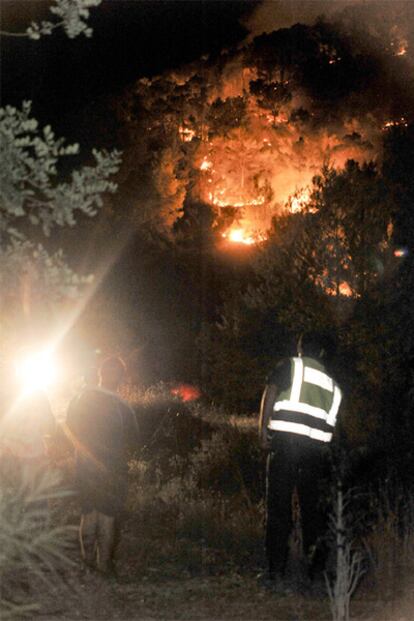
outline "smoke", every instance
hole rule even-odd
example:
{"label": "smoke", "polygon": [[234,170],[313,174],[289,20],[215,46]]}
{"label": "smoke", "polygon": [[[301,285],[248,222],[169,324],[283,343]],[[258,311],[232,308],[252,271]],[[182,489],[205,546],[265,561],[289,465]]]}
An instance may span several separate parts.
{"label": "smoke", "polygon": [[244,25],[250,32],[249,39],[264,33],[268,33],[283,28],[288,28],[297,23],[312,25],[321,17],[329,22],[340,22],[349,26],[358,24],[358,29],[380,37],[385,29],[389,30],[394,27],[412,36],[414,21],[414,3],[410,0],[263,0],[256,10],[245,20]]}
{"label": "smoke", "polygon": [[250,32],[250,38],[265,33],[269,33],[282,28],[288,28],[297,23],[309,25],[313,25],[318,18],[323,15],[327,19],[331,18],[350,6],[360,4],[361,0],[263,0],[256,10],[245,20],[244,25]]}

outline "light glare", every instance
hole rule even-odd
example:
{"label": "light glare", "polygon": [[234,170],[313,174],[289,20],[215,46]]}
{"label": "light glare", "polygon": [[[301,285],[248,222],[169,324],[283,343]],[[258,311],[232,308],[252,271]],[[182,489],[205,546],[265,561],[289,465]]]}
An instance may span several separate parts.
{"label": "light glare", "polygon": [[16,363],[16,371],[17,377],[20,382],[25,393],[29,393],[38,390],[45,390],[51,386],[56,380],[57,376],[57,370],[55,362],[51,353],[47,351],[32,353],[27,355]]}

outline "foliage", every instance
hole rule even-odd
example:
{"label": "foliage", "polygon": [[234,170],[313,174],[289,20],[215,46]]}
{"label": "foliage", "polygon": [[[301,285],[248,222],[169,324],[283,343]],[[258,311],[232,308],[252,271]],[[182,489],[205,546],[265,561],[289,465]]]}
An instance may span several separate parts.
{"label": "foliage", "polygon": [[250,82],[249,88],[251,93],[256,96],[259,106],[270,111],[275,119],[279,112],[280,106],[289,103],[292,97],[291,93],[284,83],[274,82],[267,83],[263,79],[259,79]]}
{"label": "foliage", "polygon": [[0,285],[3,292],[0,308],[3,310],[14,306],[21,301],[21,295],[22,291],[18,289],[16,278],[19,274],[21,278],[20,284],[24,286],[25,277],[30,281],[30,290],[31,302],[35,304],[42,302],[44,307],[52,308],[63,299],[69,299],[77,296],[81,287],[90,282],[92,277],[79,275],[70,268],[65,261],[61,249],[51,256],[41,244],[36,245],[26,240],[13,239],[1,255]]}
{"label": "foliage", "polygon": [[350,621],[350,605],[351,599],[365,571],[363,555],[357,550],[353,549],[352,531],[350,530],[348,506],[351,501],[352,491],[344,492],[341,482],[337,481],[333,510],[330,516],[330,525],[331,535],[334,540],[334,548],[336,556],[335,578],[331,581],[326,573],[325,575],[333,621]]}
{"label": "foliage", "polygon": [[21,110],[8,105],[0,110],[0,156],[3,164],[0,176],[0,280],[4,294],[2,298],[3,321],[5,311],[12,301],[15,310],[21,305],[22,291],[26,285],[30,290],[30,304],[40,300],[49,308],[57,301],[77,294],[80,285],[89,281],[79,276],[65,263],[61,250],[50,254],[42,242],[42,236],[49,236],[54,227],[74,226],[78,213],[92,218],[103,204],[102,195],[106,192],[114,192],[117,186],[108,179],[119,169],[120,155],[116,150],[110,153],[94,150],[95,165],[72,170],[68,181],[61,180],[63,159],[78,154],[78,144],[65,145],[63,140],[56,138],[49,125],[41,129],[37,121],[31,117],[31,102],[24,102]]}
{"label": "foliage", "polygon": [[57,590],[63,588],[63,581],[59,571],[71,563],[68,552],[72,537],[72,527],[54,526],[50,523],[48,504],[53,500],[63,498],[67,493],[61,488],[61,479],[57,472],[36,470],[32,464],[25,468],[3,454],[1,467],[0,520],[0,578],[1,582],[0,613],[2,619],[32,615],[37,606],[38,600],[36,593],[40,583],[42,589]]}
{"label": "foliage", "polygon": [[224,101],[220,98],[216,99],[209,107],[207,120],[212,136],[219,134],[220,135],[227,135],[232,130],[243,126],[246,122],[246,100],[242,97],[237,97],[233,98],[228,98]]}
{"label": "foliage", "polygon": [[165,149],[156,165],[156,171],[154,184],[159,196],[160,207],[159,207],[161,223],[170,227],[177,219],[183,208],[183,204],[185,196],[185,179],[179,177],[177,173],[180,162],[179,154],[175,153],[170,149]]}
{"label": "foliage", "polygon": [[55,0],[49,11],[59,19],[55,21],[44,20],[40,23],[34,22],[27,28],[25,33],[0,32],[1,36],[26,36],[33,40],[37,40],[44,36],[51,35],[53,31],[58,28],[62,27],[69,38],[74,38],[83,33],[87,37],[91,37],[93,32],[92,28],[88,25],[87,21],[90,13],[90,8],[95,7],[101,4],[102,0]]}
{"label": "foliage", "polygon": [[[165,411],[160,400],[165,392],[159,388],[142,396],[136,395],[136,411],[144,432],[144,449],[136,452],[129,463],[131,482],[128,510],[133,514],[134,528],[139,528],[141,535],[141,555],[146,559],[140,570],[145,572],[145,565],[160,565],[167,574],[173,564],[186,568],[193,575],[222,572],[224,566],[236,567],[241,571],[247,570],[246,559],[254,557],[257,563],[260,546],[264,466],[257,440],[254,420],[228,419],[223,412],[193,404],[184,410],[176,400],[174,409]],[[200,541],[204,550],[200,556]]]}
{"label": "foliage", "polygon": [[62,139],[56,139],[51,127],[47,126],[40,130],[38,122],[30,117],[31,107],[30,102],[24,102],[21,110],[8,106],[0,109],[1,155],[3,163],[0,181],[1,192],[0,197],[2,207],[0,225],[3,240],[9,236],[19,237],[18,229],[20,218],[27,219],[33,225],[40,226],[47,236],[54,225],[63,226],[74,226],[76,211],[93,217],[102,203],[101,193],[108,191],[113,193],[116,189],[116,185],[108,181],[108,177],[117,172],[120,161],[119,153],[115,150],[111,154],[94,150],[95,167],[86,167],[72,172],[70,181],[65,183],[55,183],[58,173],[57,165],[62,157],[77,154],[80,148],[75,144],[65,146]]}

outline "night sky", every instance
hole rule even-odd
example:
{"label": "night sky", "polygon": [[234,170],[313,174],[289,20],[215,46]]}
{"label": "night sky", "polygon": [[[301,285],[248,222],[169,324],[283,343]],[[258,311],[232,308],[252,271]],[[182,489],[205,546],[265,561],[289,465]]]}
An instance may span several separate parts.
{"label": "night sky", "polygon": [[[246,37],[247,31],[238,20],[253,11],[259,3],[250,1],[245,2],[192,0],[188,1],[128,0],[105,0],[98,8],[92,9],[89,22],[94,31],[91,40],[82,36],[69,40],[63,32],[57,31],[51,36],[37,41],[3,37],[1,51],[1,93],[2,105],[8,104],[19,105],[23,99],[33,100],[33,113],[41,122],[51,123],[58,133],[72,139],[88,142],[91,132],[83,137],[79,122],[79,112],[86,107],[90,109],[100,100],[122,92],[127,85],[143,76],[152,76],[169,69],[197,59],[205,53],[216,54],[224,47],[236,44]],[[23,32],[32,20],[50,19],[45,0],[13,0],[2,4],[2,30]]]}

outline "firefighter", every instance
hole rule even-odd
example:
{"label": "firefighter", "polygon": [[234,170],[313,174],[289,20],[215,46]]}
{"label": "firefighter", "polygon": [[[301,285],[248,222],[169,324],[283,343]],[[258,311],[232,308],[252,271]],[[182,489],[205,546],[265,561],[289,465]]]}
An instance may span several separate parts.
{"label": "firefighter", "polygon": [[268,579],[280,585],[284,584],[289,548],[289,539],[293,525],[292,508],[292,495],[295,487],[298,495],[301,519],[303,551],[308,562],[307,566],[310,580],[323,568],[325,557],[322,546],[318,546],[318,540],[326,531],[326,521],[320,501],[320,484],[324,476],[327,450],[332,438],[342,397],[341,390],[326,368],[324,360],[330,347],[328,339],[321,334],[309,333],[302,336],[298,344],[298,355],[281,361],[276,367],[264,390],[260,411],[259,433],[262,447],[268,451],[266,474],[266,524],[265,547],[268,564]]}
{"label": "firefighter", "polygon": [[70,403],[67,414],[65,429],[68,436],[75,448],[76,466],[76,484],[81,504],[80,541],[82,559],[86,565],[108,575],[114,574],[113,558],[120,520],[127,494],[127,444],[138,441],[138,428],[134,412],[116,393],[125,376],[125,365],[119,357],[110,357],[103,362],[99,371],[99,386],[88,386]]}

